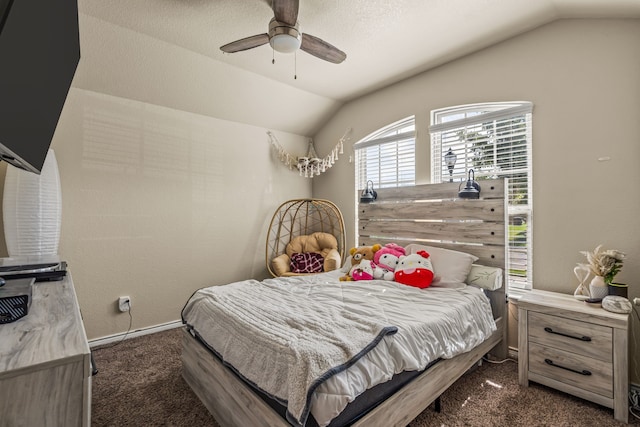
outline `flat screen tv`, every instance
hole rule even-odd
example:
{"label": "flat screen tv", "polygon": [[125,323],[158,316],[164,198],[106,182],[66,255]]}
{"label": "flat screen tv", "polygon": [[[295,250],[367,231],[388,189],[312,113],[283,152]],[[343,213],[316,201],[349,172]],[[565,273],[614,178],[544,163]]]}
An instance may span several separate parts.
{"label": "flat screen tv", "polygon": [[0,158],[17,167],[36,173],[40,173],[80,58],[77,0],[0,0]]}

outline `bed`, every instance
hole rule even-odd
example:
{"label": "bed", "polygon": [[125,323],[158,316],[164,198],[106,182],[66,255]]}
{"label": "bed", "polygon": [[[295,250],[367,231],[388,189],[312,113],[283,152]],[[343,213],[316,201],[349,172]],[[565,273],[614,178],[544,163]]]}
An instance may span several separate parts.
{"label": "bed", "polygon": [[[334,369],[325,370],[323,363],[333,363],[330,357],[322,356],[318,372],[328,372],[320,380],[314,375],[301,388],[309,393],[299,398],[286,399],[262,383],[282,375],[276,362],[272,372],[259,372],[271,359],[277,359],[278,352],[251,335],[245,339],[233,317],[226,319],[214,309],[194,310],[193,296],[185,306],[183,320],[187,326],[183,333],[183,377],[221,426],[247,426],[334,425],[372,426],[404,426],[430,405],[454,382],[488,352],[499,358],[506,358],[506,298],[504,286],[490,291],[473,286],[434,286],[425,290],[411,289],[408,293],[411,302],[427,295],[439,295],[447,301],[449,294],[456,293],[473,302],[461,311],[466,313],[471,306],[481,305],[484,297],[492,325],[468,327],[469,321],[483,325],[484,321],[464,319],[467,330],[459,333],[465,346],[450,354],[435,353],[417,357],[422,365],[397,373],[398,366],[379,368],[393,371],[391,380],[364,386],[367,390],[354,390],[349,402],[332,421],[324,419],[323,410],[312,407],[332,391],[335,383],[346,383],[347,388],[364,387],[358,382],[350,383],[344,378],[357,378],[357,368],[370,373],[370,368],[359,366],[384,357],[382,348],[405,340],[406,330],[415,328],[412,320],[388,317],[384,307],[394,303],[404,307],[406,303],[380,299],[382,306],[362,302],[363,313],[336,324],[337,332],[358,330],[360,335],[337,346],[349,347],[350,356]],[[475,268],[492,268],[507,273],[505,180],[484,181],[480,200],[454,199],[458,189],[458,183],[433,184],[391,189],[379,189],[376,203],[358,205],[359,245],[395,243],[409,248],[426,246],[472,255]],[[338,282],[339,271],[310,277],[243,282],[197,293],[197,299],[205,301],[205,294],[210,293],[226,306],[235,304],[233,310],[247,309],[252,317],[261,309],[249,309],[252,303],[259,307],[265,297],[261,292],[285,292],[311,296],[310,304],[326,298],[328,294],[338,294],[345,304],[352,299],[357,302],[356,294],[365,295],[370,284],[369,294],[389,295],[404,294],[405,285],[384,281]],[[208,328],[197,319],[209,311],[219,316]],[[253,341],[260,350],[249,362],[241,359]],[[269,325],[265,329],[273,331],[275,341],[287,342],[286,332]],[[323,333],[320,328],[309,328],[309,342],[323,340],[315,335]],[[440,336],[417,349],[420,355],[440,341]],[[366,316],[385,311],[384,320]],[[232,350],[234,341],[244,342],[244,347]],[[454,303],[438,302],[440,307],[455,307]],[[285,325],[290,321],[277,317],[276,324]],[[251,290],[251,297],[244,301],[247,285]],[[442,348],[455,347],[463,344],[442,344]],[[280,316],[276,308],[268,317]],[[438,316],[445,319],[454,317],[446,313]],[[278,280],[294,280],[286,286]],[[302,296],[296,303],[304,307]],[[434,258],[434,268],[438,274],[438,265]],[[351,306],[347,312],[359,311]],[[298,385],[287,385],[289,391]],[[322,414],[317,424],[316,413]],[[268,386],[280,387],[279,383]]]}

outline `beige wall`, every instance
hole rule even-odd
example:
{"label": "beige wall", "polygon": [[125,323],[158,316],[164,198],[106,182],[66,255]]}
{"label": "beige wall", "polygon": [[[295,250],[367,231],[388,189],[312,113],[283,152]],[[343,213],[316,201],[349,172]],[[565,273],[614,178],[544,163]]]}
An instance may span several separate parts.
{"label": "beige wall", "polygon": [[[130,317],[115,310],[118,296],[127,295],[132,299],[133,329],[155,325],[180,319],[180,310],[190,295],[200,287],[267,275],[264,259],[266,232],[273,213],[280,203],[290,198],[310,196],[310,183],[283,166],[273,155],[264,129],[94,92],[73,88],[70,92],[52,144],[60,169],[63,206],[60,253],[72,272],[89,339],[125,331]],[[281,143],[292,151],[306,146],[306,138],[275,131]]]}
{"label": "beige wall", "polygon": [[[430,174],[429,131],[430,111],[438,108],[479,102],[524,100],[533,102],[533,167],[534,287],[571,294],[578,284],[572,271],[576,263],[585,261],[578,251],[591,249],[600,244],[626,252],[628,257],[617,279],[630,285],[630,297],[640,297],[640,235],[635,224],[640,216],[640,196],[636,190],[640,177],[640,49],[640,20],[562,20],[539,28],[348,103],[314,137],[319,151],[327,151],[344,128],[353,127],[352,144],[378,128],[415,113],[417,126],[417,181],[428,182]],[[348,247],[354,244],[354,168],[352,163],[343,162],[335,165],[331,172],[314,180],[313,195],[335,201],[342,210],[348,228]],[[635,382],[640,384],[640,347],[632,343],[633,357],[630,368]],[[640,343],[640,324],[634,315],[633,326],[636,343]],[[510,345],[518,343],[512,334]],[[610,161],[597,161],[603,157],[609,157]]]}

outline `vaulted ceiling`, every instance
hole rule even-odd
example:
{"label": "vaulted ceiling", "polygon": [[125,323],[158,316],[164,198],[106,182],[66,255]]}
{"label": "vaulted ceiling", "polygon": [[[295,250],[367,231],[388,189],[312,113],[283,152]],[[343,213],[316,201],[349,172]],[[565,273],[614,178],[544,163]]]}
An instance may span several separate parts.
{"label": "vaulted ceiling", "polygon": [[[267,89],[266,97],[277,97],[290,90],[292,116],[295,121],[296,99],[303,97],[305,108],[315,108],[308,99],[319,99],[319,111],[304,124],[286,130],[311,135],[327,116],[345,102],[487,46],[561,18],[640,18],[640,1],[636,0],[316,0],[300,0],[298,20],[302,31],[323,39],[344,51],[348,56],[342,64],[332,64],[300,51],[295,54],[275,54],[268,44],[246,51],[229,54],[221,52],[219,47],[237,39],[266,32],[273,13],[268,0],[79,0],[80,13],[191,51],[238,70],[238,79],[258,79]],[[218,84],[242,87],[247,83],[232,79]],[[258,120],[257,125],[269,125]]]}

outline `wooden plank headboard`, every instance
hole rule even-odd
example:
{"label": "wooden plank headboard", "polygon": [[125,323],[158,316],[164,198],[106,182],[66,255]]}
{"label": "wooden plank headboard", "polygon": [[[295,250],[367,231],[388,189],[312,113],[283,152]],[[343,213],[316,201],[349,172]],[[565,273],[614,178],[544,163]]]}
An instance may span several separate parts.
{"label": "wooden plank headboard", "polygon": [[[509,271],[507,251],[508,245],[507,184],[505,179],[479,181],[481,188],[480,199],[463,199],[457,198],[460,183],[425,184],[416,186],[381,189],[377,190],[377,201],[370,203],[360,203],[358,210],[358,245],[384,244],[392,242],[404,246],[413,243],[431,245],[473,254],[479,258],[477,264],[502,268],[505,282]],[[506,354],[506,293],[504,283],[502,288],[488,293],[496,319],[502,317],[505,324],[505,334],[500,353]]]}
{"label": "wooden plank headboard", "polygon": [[358,204],[359,245],[383,244],[393,242],[406,246],[410,243],[422,243],[470,253],[479,257],[478,264],[504,268],[506,263],[507,231],[505,179],[481,181],[481,198],[474,200],[457,198],[459,183],[430,184],[377,190],[378,196],[375,202]]}

